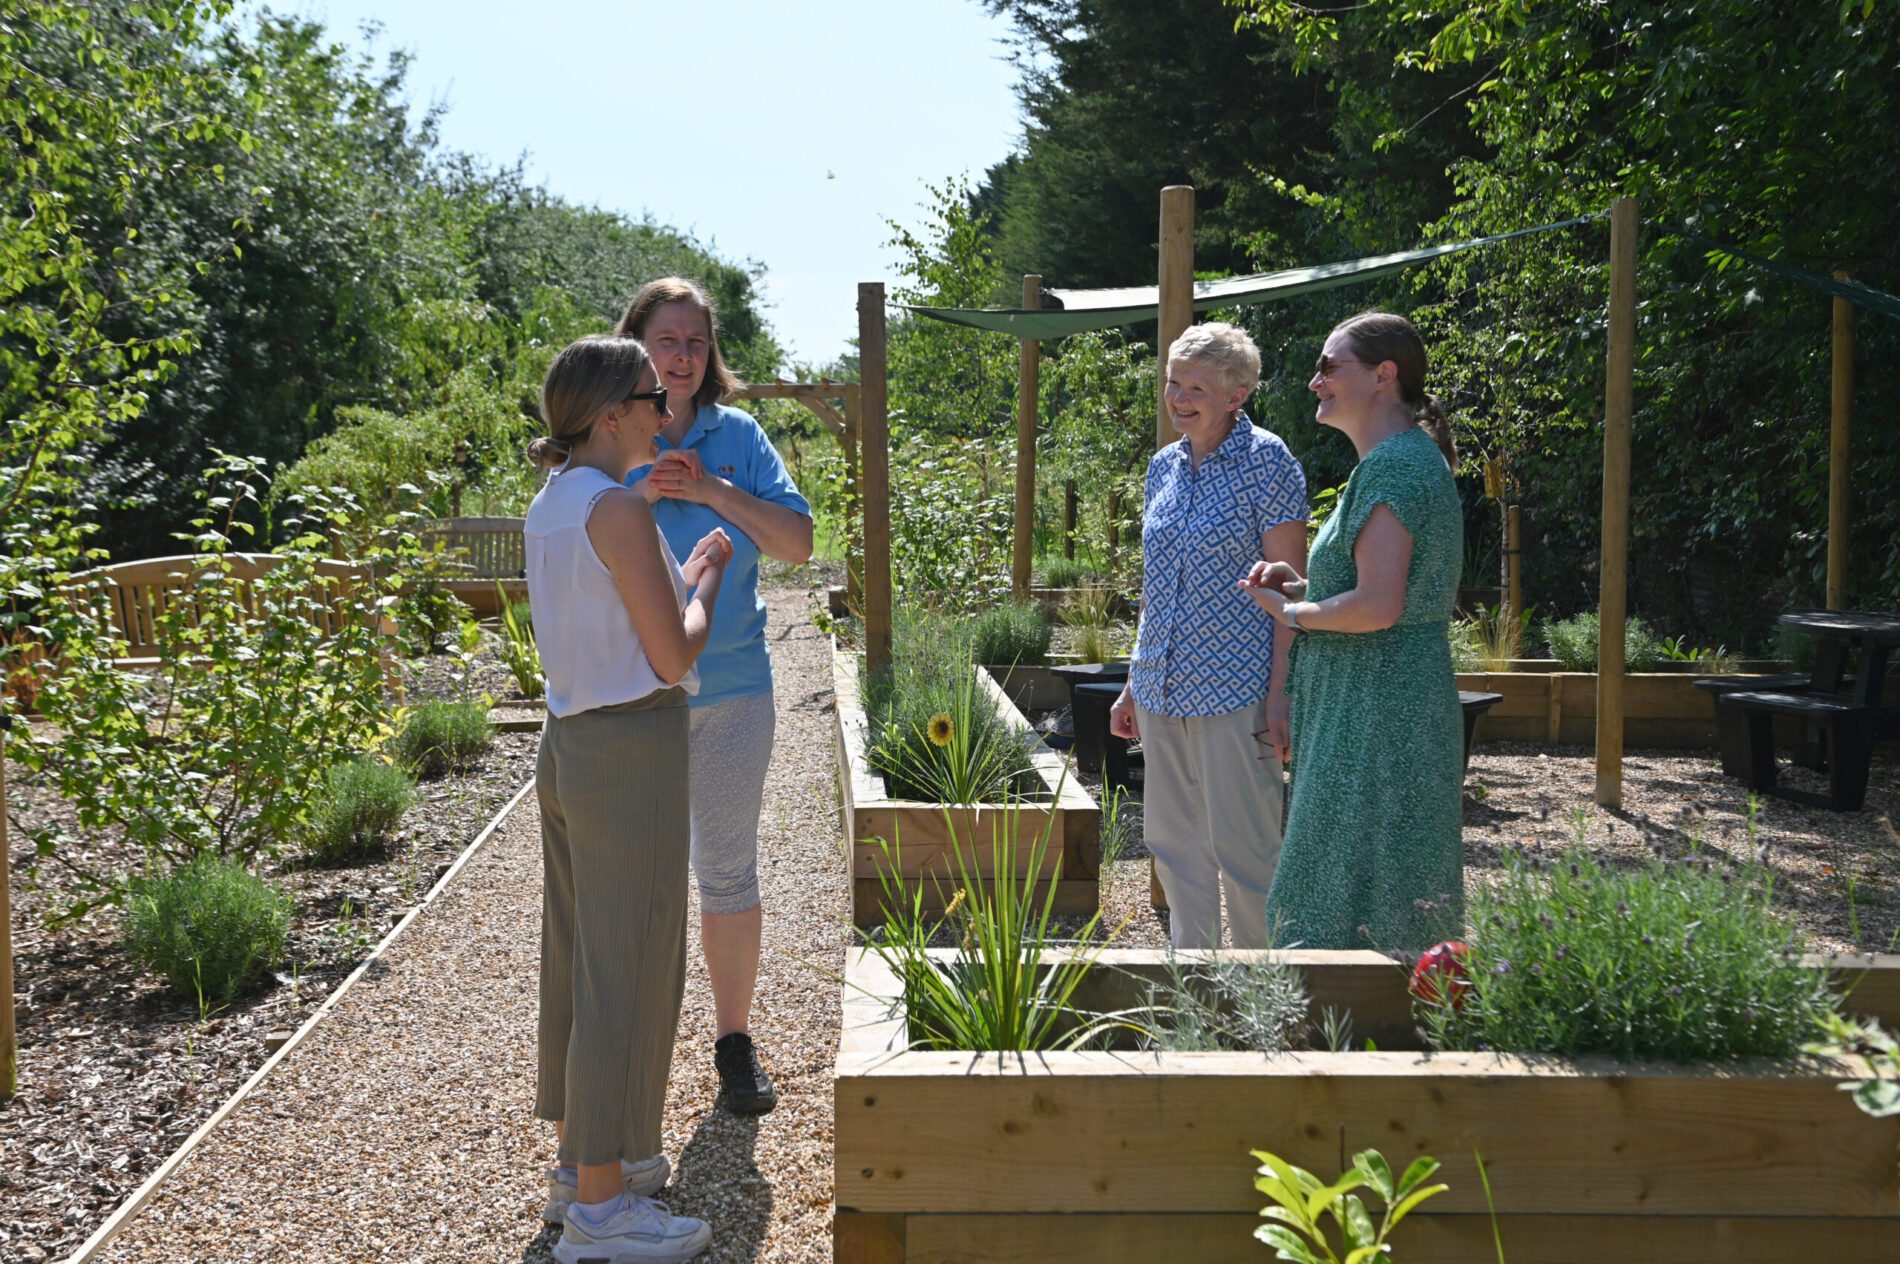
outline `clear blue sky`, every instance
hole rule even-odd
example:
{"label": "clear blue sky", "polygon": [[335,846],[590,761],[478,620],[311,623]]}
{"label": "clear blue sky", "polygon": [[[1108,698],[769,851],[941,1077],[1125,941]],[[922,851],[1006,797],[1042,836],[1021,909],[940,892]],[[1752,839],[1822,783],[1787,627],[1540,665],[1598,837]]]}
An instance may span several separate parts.
{"label": "clear blue sky", "polygon": [[724,258],[763,263],[768,317],[792,356],[817,364],[833,358],[856,332],[855,287],[859,281],[895,280],[886,219],[921,223],[926,184],[964,173],[974,182],[1013,148],[1022,130],[1004,41],[1010,29],[974,0],[699,0],[661,4],[645,0],[550,0],[538,6],[487,0],[289,0],[273,7],[324,22],[334,36],[359,47],[365,18],[383,23],[379,47],[411,50],[410,93],[415,108],[444,102],[443,144],[505,164],[525,153],[530,180],[571,201],[653,219],[689,232]]}

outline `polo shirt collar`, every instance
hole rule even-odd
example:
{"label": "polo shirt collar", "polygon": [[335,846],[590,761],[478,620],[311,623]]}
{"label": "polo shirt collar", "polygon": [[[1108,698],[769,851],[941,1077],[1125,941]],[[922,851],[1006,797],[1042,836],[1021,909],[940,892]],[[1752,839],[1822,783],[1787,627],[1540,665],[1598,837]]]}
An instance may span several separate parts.
{"label": "polo shirt collar", "polygon": [[663,436],[659,437],[659,445],[662,450],[676,446],[680,448],[691,448],[708,433],[723,426],[725,420],[722,410],[715,404],[699,405],[693,424],[677,445],[670,444]]}

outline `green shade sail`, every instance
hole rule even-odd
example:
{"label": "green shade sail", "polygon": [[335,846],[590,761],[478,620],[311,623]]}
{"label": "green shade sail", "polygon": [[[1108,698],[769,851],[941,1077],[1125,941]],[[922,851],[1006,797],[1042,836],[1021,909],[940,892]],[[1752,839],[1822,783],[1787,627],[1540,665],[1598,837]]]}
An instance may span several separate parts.
{"label": "green shade sail", "polygon": [[1860,282],[1836,280],[1784,264],[1736,247],[1722,244],[1699,234],[1687,234],[1686,240],[1706,248],[1713,254],[1729,256],[1836,297],[1844,299],[1900,320],[1900,296],[1877,290]]}
{"label": "green shade sail", "polygon": [[[1254,304],[1381,278],[1441,257],[1521,237],[1575,226],[1602,217],[1604,211],[1555,223],[1475,239],[1328,264],[1194,283],[1193,311],[1200,313],[1218,308]],[[969,309],[897,304],[904,310],[936,320],[1028,338],[1051,339],[1157,319],[1158,286],[1101,289],[1045,289],[1044,296],[1051,306],[1040,309]]]}

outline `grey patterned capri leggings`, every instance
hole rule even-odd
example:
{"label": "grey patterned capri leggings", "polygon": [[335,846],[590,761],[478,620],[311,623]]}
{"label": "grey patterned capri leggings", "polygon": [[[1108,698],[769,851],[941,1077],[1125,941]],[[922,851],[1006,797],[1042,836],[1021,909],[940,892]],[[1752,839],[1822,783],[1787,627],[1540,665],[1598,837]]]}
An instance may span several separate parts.
{"label": "grey patterned capri leggings", "polygon": [[769,691],[691,709],[691,859],[703,913],[726,914],[747,912],[762,903],[756,857],[764,784],[774,742],[776,718],[774,695]]}

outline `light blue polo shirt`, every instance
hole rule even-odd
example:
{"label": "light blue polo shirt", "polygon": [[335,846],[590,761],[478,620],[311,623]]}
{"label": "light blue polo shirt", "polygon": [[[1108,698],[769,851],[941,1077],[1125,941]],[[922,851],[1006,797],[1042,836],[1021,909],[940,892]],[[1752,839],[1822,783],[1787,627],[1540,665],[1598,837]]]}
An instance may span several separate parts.
{"label": "light blue polo shirt", "polygon": [[[692,707],[701,707],[772,690],[770,658],[765,638],[766,608],[758,593],[760,548],[745,532],[709,507],[684,500],[661,498],[652,505],[661,532],[678,559],[685,560],[699,540],[716,527],[724,528],[733,543],[733,556],[725,571],[707,645],[697,660],[701,691],[690,699]],[[708,475],[723,477],[754,497],[810,515],[810,505],[793,483],[778,452],[753,418],[741,410],[712,403],[699,408],[694,423],[677,446],[697,452]],[[646,475],[650,465],[633,470],[625,482],[631,487]],[[663,436],[657,442],[661,451],[674,447]]]}
{"label": "light blue polo shirt", "polygon": [[1145,712],[1174,719],[1228,714],[1259,702],[1269,689],[1275,625],[1273,618],[1236,584],[1260,557],[1262,536],[1270,527],[1307,518],[1305,473],[1280,438],[1252,424],[1242,412],[1227,437],[1194,468],[1186,437],[1158,451],[1147,469],[1142,530],[1143,604],[1129,675],[1130,692]]}

